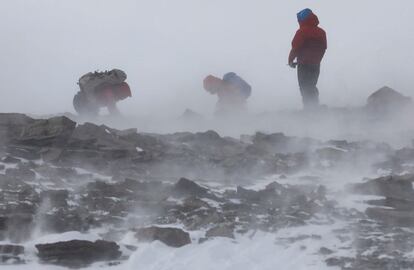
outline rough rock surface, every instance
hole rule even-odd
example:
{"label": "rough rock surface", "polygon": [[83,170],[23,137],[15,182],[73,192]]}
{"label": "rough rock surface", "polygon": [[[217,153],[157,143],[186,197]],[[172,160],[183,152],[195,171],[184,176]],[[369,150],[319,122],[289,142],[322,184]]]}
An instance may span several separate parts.
{"label": "rough rock surface", "polygon": [[[103,241],[92,242],[79,240],[37,245],[39,257],[43,263],[53,263],[73,267],[81,267],[97,261],[121,260],[129,255],[120,253],[119,241],[131,232],[139,240],[149,241],[158,240],[170,246],[195,245],[209,239],[224,237],[236,242],[241,237],[254,235],[258,231],[275,234],[282,230],[343,223],[343,227],[333,230],[334,237],[344,243],[340,250],[352,250],[354,256],[344,256],[333,246],[320,247],[315,252],[326,264],[347,269],[409,269],[414,259],[408,256],[414,249],[414,234],[411,229],[414,225],[414,149],[409,146],[402,149],[394,149],[387,144],[368,141],[350,142],[342,140],[324,141],[286,136],[281,133],[270,134],[258,133],[238,139],[221,136],[213,131],[196,133],[154,134],[138,133],[134,130],[116,130],[103,125],[87,123],[79,125],[64,117],[38,120],[19,114],[0,114],[0,240],[6,242],[0,252],[3,263],[23,263],[31,258],[22,248],[35,234],[98,231]],[[320,177],[330,178],[330,173],[365,169],[369,163],[370,174],[380,172],[385,176],[351,185],[346,189],[333,192]],[[288,237],[278,237],[275,242],[284,245],[305,241],[320,241],[324,235],[303,233]],[[342,194],[368,196],[363,202],[363,210],[340,205],[337,196]],[[197,237],[188,235],[196,230]],[[290,183],[291,178],[300,181]],[[267,184],[255,186],[258,182]]]}
{"label": "rough rock surface", "polygon": [[151,226],[153,227],[142,228],[138,229],[136,235],[135,235],[139,241],[148,242],[154,241],[158,240],[169,246],[174,247],[181,247],[191,243],[190,237],[188,233],[180,229],[176,228],[169,228],[159,227]]}
{"label": "rough rock surface", "polygon": [[98,240],[94,242],[79,240],[72,240],[72,241],[52,243],[48,244],[40,244],[36,245],[39,258],[44,262],[73,267],[82,267],[98,261],[111,260],[116,260],[122,255],[117,244],[113,242]]}
{"label": "rough rock surface", "polygon": [[19,264],[24,263],[24,258],[23,260],[22,255],[24,255],[24,246],[16,245],[9,245],[5,244],[7,245],[0,245],[0,263],[15,264]]}
{"label": "rough rock surface", "polygon": [[369,96],[367,100],[366,109],[372,113],[381,114],[392,114],[408,106],[412,105],[412,101],[410,97],[405,96],[393,89],[385,86],[375,92]]}

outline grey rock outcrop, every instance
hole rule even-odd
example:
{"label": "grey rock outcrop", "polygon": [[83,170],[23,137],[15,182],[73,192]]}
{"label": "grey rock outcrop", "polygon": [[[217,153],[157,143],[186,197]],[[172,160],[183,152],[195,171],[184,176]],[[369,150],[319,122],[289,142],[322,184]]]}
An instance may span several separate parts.
{"label": "grey rock outcrop", "polygon": [[94,242],[81,240],[73,240],[69,241],[46,244],[37,244],[36,247],[38,251],[38,257],[44,262],[75,268],[87,266],[98,261],[107,261],[119,259],[121,253],[117,244],[113,242],[98,240]]}
{"label": "grey rock outcrop", "polygon": [[180,229],[176,228],[169,228],[159,227],[151,226],[153,227],[141,228],[137,230],[136,237],[139,241],[150,242],[158,240],[169,246],[174,247],[181,247],[191,243],[190,237],[188,233]]}
{"label": "grey rock outcrop", "polygon": [[394,114],[399,112],[403,109],[408,107],[412,105],[412,99],[403,95],[395,90],[386,86],[385,86],[375,92],[368,97],[367,101],[366,108],[369,112],[373,114],[386,115]]}

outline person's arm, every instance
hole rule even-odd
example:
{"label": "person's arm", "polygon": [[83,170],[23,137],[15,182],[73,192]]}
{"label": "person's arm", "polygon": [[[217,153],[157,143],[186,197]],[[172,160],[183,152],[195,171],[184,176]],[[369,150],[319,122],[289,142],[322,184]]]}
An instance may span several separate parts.
{"label": "person's arm", "polygon": [[289,55],[288,62],[289,66],[294,67],[294,65],[293,63],[298,54],[298,52],[301,48],[304,42],[304,40],[303,33],[299,30],[298,30],[295,35],[292,41],[292,48]]}

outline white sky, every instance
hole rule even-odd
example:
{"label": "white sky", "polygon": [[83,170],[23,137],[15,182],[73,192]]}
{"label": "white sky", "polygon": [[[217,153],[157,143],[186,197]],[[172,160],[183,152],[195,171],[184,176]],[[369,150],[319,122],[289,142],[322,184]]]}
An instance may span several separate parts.
{"label": "white sky", "polygon": [[0,112],[54,113],[72,110],[72,98],[77,90],[77,78],[88,71],[110,69],[116,67],[125,70],[129,76],[128,81],[133,91],[133,98],[120,103],[120,110],[130,114],[181,114],[187,107],[206,114],[213,110],[216,98],[206,93],[202,88],[202,79],[209,74],[220,76],[225,72],[233,71],[241,75],[253,86],[253,95],[249,101],[251,109],[256,112],[300,107],[301,102],[295,72],[286,66],[291,40],[297,28],[296,13],[303,8],[309,7],[318,15],[322,26],[328,33],[328,50],[323,63],[319,86],[322,103],[334,106],[357,105],[363,104],[370,93],[384,85],[388,85],[405,94],[414,96],[412,68],[414,61],[414,32],[413,15],[414,1],[410,0],[357,0],[339,1],[325,0],[315,1],[293,0],[286,1],[270,0],[66,0],[2,0],[0,14],[0,54],[1,68],[0,75],[1,87]]}

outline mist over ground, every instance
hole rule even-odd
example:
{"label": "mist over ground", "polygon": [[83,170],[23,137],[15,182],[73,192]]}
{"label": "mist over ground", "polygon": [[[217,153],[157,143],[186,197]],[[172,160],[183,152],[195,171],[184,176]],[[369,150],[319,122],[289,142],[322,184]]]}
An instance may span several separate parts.
{"label": "mist over ground", "polygon": [[385,85],[392,87],[406,95],[413,95],[410,65],[414,58],[410,52],[414,46],[414,42],[409,33],[413,33],[414,29],[410,12],[414,6],[412,1],[334,1],[275,1],[213,0],[209,1],[179,0],[131,1],[84,0],[64,1],[42,0],[15,0],[2,2],[0,16],[2,63],[3,68],[0,74],[2,96],[0,106],[4,112],[19,112],[41,114],[73,112],[72,99],[77,89],[76,82],[81,75],[89,71],[110,69],[116,67],[125,70],[129,76],[128,81],[133,91],[133,98],[120,102],[119,107],[126,115],[143,116],[179,116],[187,107],[209,116],[213,112],[216,98],[206,93],[202,88],[202,79],[209,74],[220,76],[227,71],[234,71],[246,79],[253,87],[253,96],[248,100],[252,112],[259,112],[301,108],[301,102],[295,72],[286,66],[291,40],[297,28],[296,12],[305,7],[312,8],[319,17],[322,26],[328,33],[328,48],[322,67],[319,85],[322,103],[332,106],[362,105],[370,93]]}
{"label": "mist over ground", "polygon": [[[182,0],[118,0],[3,0],[0,12],[1,97],[0,102],[0,266],[18,270],[49,269],[144,269],[165,270],[202,269],[328,269],[411,269],[414,262],[414,105],[413,79],[411,68],[414,44],[413,1],[366,1]],[[296,13],[306,7],[313,9],[327,33],[328,45],[318,86],[322,105],[313,110],[303,110],[296,74],[287,64],[292,39],[298,27]],[[119,68],[127,73],[133,96],[118,103],[122,117],[104,115],[89,119],[75,115],[71,100],[78,90],[77,79],[87,72]],[[249,113],[230,117],[214,116],[217,98],[203,90],[203,79],[210,74],[219,77],[230,71],[236,72],[253,86],[253,92],[248,101]],[[366,105],[367,97],[380,88],[378,94]]]}

